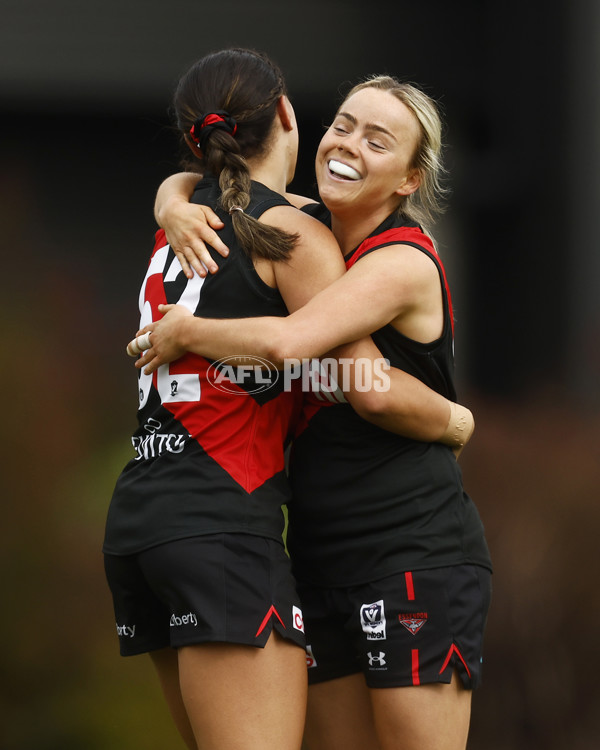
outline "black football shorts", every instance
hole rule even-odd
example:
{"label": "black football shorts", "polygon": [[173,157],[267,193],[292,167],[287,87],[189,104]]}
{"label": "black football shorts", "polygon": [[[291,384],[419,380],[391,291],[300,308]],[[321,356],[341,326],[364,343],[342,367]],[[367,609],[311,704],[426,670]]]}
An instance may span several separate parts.
{"label": "black football shorts", "polygon": [[401,573],[367,584],[343,588],[321,588],[298,584],[303,609],[306,632],[309,683],[313,684],[362,672],[369,687],[377,688],[411,686],[429,683],[449,683],[455,669],[466,688],[475,688],[481,680],[483,636],[491,595],[491,573],[486,569],[471,564]]}
{"label": "black football shorts", "polygon": [[105,570],[113,598],[121,656],[138,654],[169,646],[176,647],[211,642],[237,643],[264,647],[272,630],[304,648],[305,644],[302,610],[283,544],[257,536],[233,533],[198,536],[163,544],[134,555],[125,556],[105,555]]}

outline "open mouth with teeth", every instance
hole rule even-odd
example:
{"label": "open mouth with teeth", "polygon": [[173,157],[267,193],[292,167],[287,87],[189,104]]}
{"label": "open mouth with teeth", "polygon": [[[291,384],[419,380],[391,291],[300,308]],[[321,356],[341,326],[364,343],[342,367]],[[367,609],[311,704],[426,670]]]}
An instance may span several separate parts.
{"label": "open mouth with teeth", "polygon": [[337,177],[353,181],[361,179],[361,175],[354,169],[348,165],[331,159],[328,163],[328,167],[330,172]]}

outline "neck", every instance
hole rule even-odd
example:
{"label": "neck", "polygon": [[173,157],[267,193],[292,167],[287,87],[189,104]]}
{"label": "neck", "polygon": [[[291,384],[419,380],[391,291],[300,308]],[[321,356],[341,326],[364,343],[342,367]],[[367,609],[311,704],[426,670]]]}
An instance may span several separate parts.
{"label": "neck", "polygon": [[387,206],[376,211],[353,211],[346,213],[331,211],[331,221],[332,231],[344,256],[351,252],[365,239],[393,212],[394,208]]}
{"label": "neck", "polygon": [[251,179],[260,182],[270,189],[281,194],[285,194],[288,182],[288,174],[290,170],[288,154],[282,139],[276,139],[269,149],[267,154],[259,159],[249,159],[248,162]]}

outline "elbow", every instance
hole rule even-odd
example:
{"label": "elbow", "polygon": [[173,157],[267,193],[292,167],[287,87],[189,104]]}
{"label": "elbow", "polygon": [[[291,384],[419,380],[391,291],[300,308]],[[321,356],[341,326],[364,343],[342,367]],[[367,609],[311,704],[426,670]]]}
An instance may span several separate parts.
{"label": "elbow", "polygon": [[353,389],[350,393],[346,393],[346,398],[359,416],[368,421],[376,424],[384,420],[386,416],[390,414],[391,406],[388,392],[384,391],[379,391],[372,388],[364,391],[358,391]]}
{"label": "elbow", "polygon": [[312,352],[307,353],[302,350],[309,349],[303,336],[292,323],[290,317],[273,319],[270,329],[266,333],[264,350],[270,362],[280,369],[289,366],[293,366],[304,358],[315,356]]}
{"label": "elbow", "polygon": [[265,344],[266,357],[277,369],[282,369],[285,365],[292,357],[289,337],[285,337],[285,331],[282,326],[275,326],[273,331],[268,334]]}

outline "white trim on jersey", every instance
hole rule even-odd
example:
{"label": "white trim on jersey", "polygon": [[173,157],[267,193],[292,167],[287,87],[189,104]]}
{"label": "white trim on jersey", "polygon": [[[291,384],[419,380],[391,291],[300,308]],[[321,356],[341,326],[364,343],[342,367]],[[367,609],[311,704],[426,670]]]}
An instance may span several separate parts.
{"label": "white trim on jersey", "polygon": [[[170,373],[169,364],[163,364],[156,370],[156,388],[163,403],[186,402],[199,401],[201,393],[200,378],[199,373],[178,373],[174,375]],[[148,281],[150,277],[157,274],[162,275],[165,269],[170,245],[167,244],[156,251],[150,261],[147,272],[141,287],[139,299],[140,311],[140,329],[153,322],[151,302],[146,299],[146,290]],[[175,304],[183,305],[193,314],[197,308],[204,280],[194,270],[192,278],[188,280],[180,297]],[[139,409],[143,408],[147,402],[152,384],[153,375],[146,375],[141,369],[139,375]],[[173,282],[183,270],[179,260],[175,257],[164,275],[164,283]]]}

